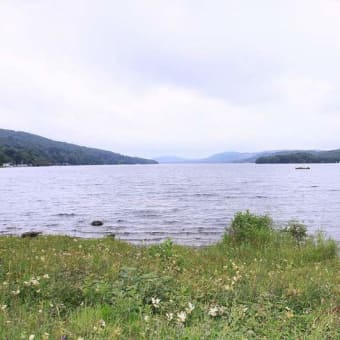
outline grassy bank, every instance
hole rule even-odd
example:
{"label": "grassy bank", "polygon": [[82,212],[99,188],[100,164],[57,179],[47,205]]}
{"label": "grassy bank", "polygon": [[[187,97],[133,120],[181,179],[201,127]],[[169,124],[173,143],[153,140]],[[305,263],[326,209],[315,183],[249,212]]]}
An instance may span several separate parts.
{"label": "grassy bank", "polygon": [[202,339],[206,338],[239,339],[336,339],[340,337],[340,262],[337,256],[335,243],[320,237],[313,239],[297,233],[297,229],[280,232],[271,230],[271,221],[266,217],[258,217],[247,213],[237,215],[228,235],[218,244],[200,249],[177,246],[168,241],[160,245],[147,247],[137,247],[110,238],[91,240],[52,236],[34,238],[0,237],[0,339],[60,339],[63,335],[69,339]]}

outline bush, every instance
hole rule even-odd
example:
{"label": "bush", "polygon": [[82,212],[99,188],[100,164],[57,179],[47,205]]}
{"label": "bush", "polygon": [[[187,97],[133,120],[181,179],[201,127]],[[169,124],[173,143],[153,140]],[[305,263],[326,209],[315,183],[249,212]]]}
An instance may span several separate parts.
{"label": "bush", "polygon": [[307,236],[307,229],[305,225],[297,221],[293,220],[294,221],[290,221],[286,227],[281,231],[286,232],[289,234],[299,243],[305,240]]}
{"label": "bush", "polygon": [[246,212],[238,212],[235,216],[231,223],[229,230],[229,234],[234,241],[241,242],[250,242],[255,243],[267,241],[271,238],[272,233],[273,229],[273,224],[272,220],[269,216],[265,215],[256,215],[251,213],[247,210]]}

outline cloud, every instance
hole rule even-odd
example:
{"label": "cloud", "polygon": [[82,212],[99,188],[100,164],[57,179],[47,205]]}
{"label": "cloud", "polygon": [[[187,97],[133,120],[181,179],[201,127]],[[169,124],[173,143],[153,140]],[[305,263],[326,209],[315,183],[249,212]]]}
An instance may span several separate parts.
{"label": "cloud", "polygon": [[340,115],[338,93],[340,85],[340,42],[337,35],[340,30],[340,1],[313,0],[275,2],[267,0],[253,1],[133,1],[68,1],[13,0],[0,2],[0,125],[4,128],[20,129],[62,140],[105,148],[124,153],[152,156],[169,153],[177,153],[184,156],[202,156],[219,151],[288,148],[340,148],[340,138],[336,132],[340,127]]}

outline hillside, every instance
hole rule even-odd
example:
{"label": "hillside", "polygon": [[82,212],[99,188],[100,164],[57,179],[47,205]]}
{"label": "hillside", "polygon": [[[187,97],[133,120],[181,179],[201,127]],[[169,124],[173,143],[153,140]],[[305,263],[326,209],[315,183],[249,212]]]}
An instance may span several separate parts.
{"label": "hillside", "polygon": [[296,151],[292,152],[276,153],[272,155],[264,157],[259,157],[256,161],[257,164],[274,163],[335,163],[340,162],[340,149],[335,150],[325,151]]}
{"label": "hillside", "polygon": [[28,164],[36,166],[53,165],[92,165],[115,164],[156,164],[156,161],[135,157],[131,157],[108,151],[80,146],[63,142],[54,141],[40,136],[24,132],[18,132],[4,129],[0,129],[0,165],[4,163],[21,164]]}

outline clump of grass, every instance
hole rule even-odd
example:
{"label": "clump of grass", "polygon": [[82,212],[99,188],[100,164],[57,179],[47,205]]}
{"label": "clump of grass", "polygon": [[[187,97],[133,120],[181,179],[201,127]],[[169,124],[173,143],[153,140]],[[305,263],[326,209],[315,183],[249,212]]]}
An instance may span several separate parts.
{"label": "clump of grass", "polygon": [[316,237],[304,236],[303,240],[292,233],[273,230],[271,218],[264,216],[256,216],[247,211],[236,215],[223,240],[217,244],[199,249],[175,245],[169,239],[161,244],[147,247],[135,246],[109,238],[92,240],[55,236],[39,237],[35,239],[23,239],[15,237],[0,237],[0,339],[27,339],[34,335],[36,339],[57,339],[65,335],[69,339],[151,339],[183,338],[190,339],[212,338],[253,339],[304,338],[319,339],[324,338],[335,339],[340,337],[340,261],[336,254],[336,243],[320,235]]}

